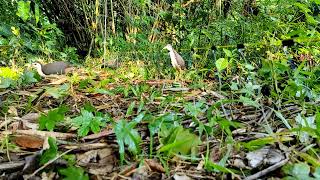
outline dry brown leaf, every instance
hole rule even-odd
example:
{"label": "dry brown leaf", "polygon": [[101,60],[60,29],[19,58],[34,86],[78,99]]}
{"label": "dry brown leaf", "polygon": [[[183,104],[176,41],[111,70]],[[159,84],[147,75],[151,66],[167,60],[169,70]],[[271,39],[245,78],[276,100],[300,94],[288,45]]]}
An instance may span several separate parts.
{"label": "dry brown leaf", "polygon": [[37,122],[40,117],[40,113],[29,113],[21,117],[21,119],[26,121],[33,122]]}
{"label": "dry brown leaf", "polygon": [[162,165],[155,161],[156,160],[150,159],[145,159],[145,163],[150,167],[152,171],[160,172],[161,173],[165,172],[165,170]]}
{"label": "dry brown leaf", "polygon": [[83,137],[82,140],[90,140],[99,138],[107,136],[113,134],[113,130],[111,129],[105,129],[100,132],[96,134],[93,134]]}
{"label": "dry brown leaf", "polygon": [[27,130],[18,130],[14,132],[12,131],[8,131],[7,133],[11,134],[15,133],[21,135],[34,135],[40,137],[44,139],[46,137],[53,137],[62,140],[73,138],[74,138],[78,137],[74,134],[68,133],[53,132],[43,131]]}
{"label": "dry brown leaf", "polygon": [[113,165],[109,164],[107,165],[106,165],[99,167],[90,167],[89,169],[89,173],[95,175],[108,175],[112,172],[113,168]]}
{"label": "dry brown leaf", "polygon": [[77,161],[79,165],[83,166],[87,166],[90,162],[95,161],[96,161],[98,155],[98,151],[96,150],[92,150],[87,152],[86,152],[82,154],[78,154],[77,157]]}
{"label": "dry brown leaf", "polygon": [[24,135],[22,136],[17,136],[14,138],[14,142],[22,148],[25,149],[31,148],[32,149],[40,149],[42,147],[43,143],[43,139],[33,136]]}

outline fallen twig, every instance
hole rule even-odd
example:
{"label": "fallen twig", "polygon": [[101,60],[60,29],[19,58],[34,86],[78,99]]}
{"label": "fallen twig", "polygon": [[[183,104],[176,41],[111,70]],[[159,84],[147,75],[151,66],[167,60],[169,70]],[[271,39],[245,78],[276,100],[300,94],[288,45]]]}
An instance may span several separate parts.
{"label": "fallen twig", "polygon": [[34,173],[24,179],[29,179],[34,176],[39,172],[52,163],[64,155],[65,155],[70,152],[74,150],[75,149],[71,149],[69,150],[68,150],[58,156],[51,160],[46,163],[35,171],[34,172]]}
{"label": "fallen twig", "polygon": [[78,137],[74,134],[70,133],[51,132],[45,131],[29,130],[18,130],[14,131],[9,131],[6,133],[11,134],[28,135],[38,136],[43,139],[47,137],[54,137],[58,139],[66,139],[75,138]]}
{"label": "fallen twig", "polygon": [[0,166],[0,171],[6,170],[19,168],[24,166],[25,162],[24,160],[20,161],[14,161],[5,163],[1,163]]}
{"label": "fallen twig", "polygon": [[285,159],[269,167],[268,168],[261,171],[257,173],[252,175],[245,178],[244,180],[254,180],[259,178],[279,168],[286,164],[289,160],[288,158],[286,159]]}

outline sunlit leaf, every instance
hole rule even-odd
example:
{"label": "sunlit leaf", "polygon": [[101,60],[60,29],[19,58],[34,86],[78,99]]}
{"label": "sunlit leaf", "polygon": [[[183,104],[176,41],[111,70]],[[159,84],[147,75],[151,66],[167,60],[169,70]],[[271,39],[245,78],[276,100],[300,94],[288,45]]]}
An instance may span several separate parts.
{"label": "sunlit leaf", "polygon": [[32,2],[28,1],[20,1],[18,2],[18,6],[17,10],[18,8],[17,14],[23,21],[27,21],[29,19],[30,15],[29,12],[30,14],[30,3]]}
{"label": "sunlit leaf", "polygon": [[221,71],[227,68],[228,66],[228,60],[224,58],[219,58],[216,62],[216,66],[219,72],[220,71]]}

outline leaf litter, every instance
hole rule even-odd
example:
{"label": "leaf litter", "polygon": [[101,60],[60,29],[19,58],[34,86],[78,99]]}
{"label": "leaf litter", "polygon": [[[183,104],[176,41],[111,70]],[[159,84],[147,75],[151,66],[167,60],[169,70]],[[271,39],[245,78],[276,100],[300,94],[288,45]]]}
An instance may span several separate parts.
{"label": "leaf litter", "polygon": [[[298,144],[293,148],[288,144],[297,141],[288,130],[276,131],[276,126],[290,127],[288,119],[302,112],[303,108],[300,104],[292,103],[277,107],[277,111],[270,109],[268,100],[252,101],[248,99],[241,99],[237,101],[227,101],[228,95],[214,91],[214,88],[198,89],[188,88],[190,82],[183,82],[181,87],[170,87],[172,80],[152,80],[146,81],[136,80],[129,84],[120,83],[109,83],[101,87],[99,91],[92,90],[90,86],[83,89],[74,87],[71,92],[67,79],[63,79],[50,82],[44,81],[22,91],[12,92],[20,100],[13,103],[9,108],[8,117],[0,119],[2,131],[0,140],[8,143],[2,143],[1,154],[8,157],[0,160],[0,172],[9,177],[16,177],[20,175],[26,177],[52,178],[76,176],[80,179],[96,178],[101,179],[148,179],[152,178],[161,179],[205,179],[226,178],[239,179],[240,177],[250,179],[257,178],[266,175],[272,171],[279,171],[284,164],[293,150],[301,148]],[[10,93],[3,93],[3,98],[10,98]],[[90,79],[94,84],[98,84],[98,80]],[[245,170],[246,174],[241,174],[238,170]],[[63,169],[52,166],[60,164]],[[61,104],[65,105],[69,109],[63,108]],[[27,105],[33,107],[26,110]],[[16,160],[8,158],[16,156]],[[267,126],[260,126],[261,122]],[[48,141],[48,146],[43,145]],[[218,172],[228,172],[222,174]],[[12,126],[15,122],[19,123]],[[21,172],[17,173],[20,168]]]}

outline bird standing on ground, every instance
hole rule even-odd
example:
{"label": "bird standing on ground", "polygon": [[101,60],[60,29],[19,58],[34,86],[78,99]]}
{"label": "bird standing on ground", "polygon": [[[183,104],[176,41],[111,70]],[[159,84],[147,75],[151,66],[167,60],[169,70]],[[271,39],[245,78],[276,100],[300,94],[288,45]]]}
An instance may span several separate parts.
{"label": "bird standing on ground", "polygon": [[70,64],[66,62],[62,61],[58,61],[56,62],[50,63],[43,65],[39,62],[36,62],[32,63],[32,66],[36,69],[40,76],[45,77],[49,75],[60,74],[64,74],[66,73],[68,68],[71,68]]}
{"label": "bird standing on ground", "polygon": [[176,69],[181,70],[185,69],[185,62],[181,56],[174,50],[171,44],[167,44],[163,49],[165,49],[169,50],[169,54],[171,59],[171,62],[172,66]]}

